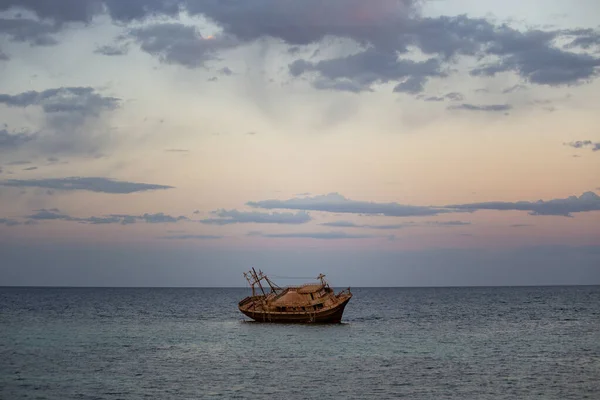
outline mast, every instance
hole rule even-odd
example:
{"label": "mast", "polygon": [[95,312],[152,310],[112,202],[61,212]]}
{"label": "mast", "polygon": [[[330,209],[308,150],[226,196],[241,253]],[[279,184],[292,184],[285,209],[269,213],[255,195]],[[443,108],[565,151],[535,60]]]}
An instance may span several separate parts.
{"label": "mast", "polygon": [[263,276],[262,271],[259,270],[260,274],[260,279],[258,276],[253,266],[252,269],[252,270],[256,280],[255,281],[256,284],[257,282],[263,294],[263,296],[266,296],[266,294],[260,281],[261,281],[262,277]]}
{"label": "mast", "polygon": [[327,282],[324,280],[325,276],[324,274],[320,273],[318,277],[316,278],[320,280],[322,285],[325,286],[327,285]]}

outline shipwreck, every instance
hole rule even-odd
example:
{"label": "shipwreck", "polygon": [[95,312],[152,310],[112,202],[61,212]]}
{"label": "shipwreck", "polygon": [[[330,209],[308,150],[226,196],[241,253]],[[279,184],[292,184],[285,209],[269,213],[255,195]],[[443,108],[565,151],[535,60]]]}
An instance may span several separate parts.
{"label": "shipwreck", "polygon": [[[255,321],[260,322],[303,323],[340,323],[345,308],[352,296],[350,288],[343,290],[336,294],[325,280],[325,275],[321,274],[317,277],[318,283],[312,283],[295,286],[280,287],[274,283],[261,271],[257,273],[253,267],[252,270],[244,274],[252,290],[252,295],[245,298],[239,302],[238,307],[241,312]],[[267,283],[264,287],[262,282]]]}

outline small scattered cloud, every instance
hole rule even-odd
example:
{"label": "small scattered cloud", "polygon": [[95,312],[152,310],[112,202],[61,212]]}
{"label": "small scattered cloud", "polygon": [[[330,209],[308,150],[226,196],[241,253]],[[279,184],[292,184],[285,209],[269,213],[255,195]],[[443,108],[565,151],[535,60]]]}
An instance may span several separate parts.
{"label": "small scattered cloud", "polygon": [[424,90],[424,86],[427,80],[426,76],[412,76],[394,87],[393,92],[400,93],[416,94],[420,93]]}
{"label": "small scattered cloud", "polygon": [[464,103],[460,105],[449,106],[448,109],[453,110],[481,111],[488,112],[502,112],[507,111],[512,109],[512,106],[508,104],[501,104],[481,105],[477,105]]}
{"label": "small scattered cloud", "polygon": [[526,90],[527,88],[528,87],[522,84],[517,84],[503,90],[502,92],[503,94],[507,94],[519,91]]}
{"label": "small scattered cloud", "polygon": [[31,166],[33,167],[24,168],[23,171],[29,171],[36,170],[39,168],[35,166]]}
{"label": "small scattered cloud", "polygon": [[191,151],[187,149],[166,149],[165,152],[176,153],[188,153]]}
{"label": "small scattered cloud", "polygon": [[220,239],[224,236],[208,235],[183,234],[185,235],[176,235],[164,236],[160,237],[161,239],[176,240],[203,240]]}
{"label": "small scattered cloud", "polygon": [[430,225],[446,227],[467,226],[472,224],[470,222],[458,221],[428,221],[426,224]]}
{"label": "small scattered cloud", "polygon": [[409,222],[400,224],[378,225],[361,224],[357,224],[349,221],[335,221],[331,222],[322,223],[319,225],[331,227],[348,228],[365,228],[369,229],[392,230],[415,226],[414,222]]}
{"label": "small scattered cloud", "polygon": [[40,188],[64,191],[86,191],[115,194],[125,194],[155,190],[159,190],[172,189],[172,186],[121,181],[100,177],[69,177],[65,178],[55,178],[39,179],[21,180],[13,179],[0,181],[0,186],[10,187],[31,188]]}
{"label": "small scattered cloud", "polygon": [[129,50],[127,44],[122,44],[118,45],[104,45],[97,47],[94,51],[94,53],[109,56],[119,56],[126,55]]}
{"label": "small scattered cloud", "polygon": [[290,233],[268,234],[262,234],[259,236],[270,238],[303,238],[325,240],[352,239],[374,238],[378,236],[363,234],[350,234],[342,232],[313,232],[311,233]]}
{"label": "small scattered cloud", "polygon": [[563,145],[571,147],[578,149],[587,148],[591,148],[591,150],[595,152],[600,150],[600,142],[595,142],[595,143],[589,140],[585,140],[581,141],[574,141],[566,143],[563,143]]}
{"label": "small scattered cloud", "polygon": [[574,141],[566,143],[563,143],[563,145],[568,146],[575,148],[581,148],[594,145],[593,144],[592,141],[588,140],[583,140],[585,141]]}
{"label": "small scattered cloud", "polygon": [[504,210],[529,211],[529,214],[538,216],[545,215],[565,216],[571,217],[573,213],[597,211],[600,211],[600,196],[590,191],[583,193],[580,197],[573,196],[563,199],[555,199],[546,201],[540,200],[533,202],[526,201],[512,202],[488,202],[465,204],[446,206],[452,208],[475,211],[478,210]]}
{"label": "small scattered cloud", "polygon": [[441,96],[421,96],[421,97],[424,101],[433,102],[442,102],[446,100],[455,101],[460,101],[464,100],[464,96],[460,93],[456,92],[451,92]]}
{"label": "small scattered cloud", "polygon": [[510,225],[509,226],[509,227],[514,228],[520,228],[534,226],[531,224],[512,224]]}
{"label": "small scattered cloud", "polygon": [[25,217],[31,220],[65,220],[69,221],[74,220],[69,215],[63,214],[57,209],[41,209],[37,210],[32,214]]}
{"label": "small scattered cloud", "polygon": [[226,67],[224,67],[218,70],[218,72],[222,75],[226,76],[230,76],[234,73],[233,72],[230,68]]}
{"label": "small scattered cloud", "polygon": [[147,214],[148,213],[136,218],[141,219],[148,223],[172,223],[184,220],[188,220],[188,218],[184,216],[175,217],[168,215],[163,214],[165,213]]}
{"label": "small scattered cloud", "polygon": [[0,218],[0,225],[10,226],[14,226],[22,224],[18,221],[13,219],[4,218]]}
{"label": "small scattered cloud", "polygon": [[470,225],[470,222],[456,221],[428,221],[421,223],[416,223],[412,221],[399,224],[376,225],[366,224],[358,224],[348,221],[334,221],[332,222],[321,223],[320,225],[324,226],[346,228],[360,228],[373,229],[390,230],[401,229],[411,227],[433,226],[448,227],[463,226]]}
{"label": "small scattered cloud", "polygon": [[255,223],[278,224],[301,224],[309,222],[312,219],[308,213],[301,211],[295,214],[293,213],[280,213],[276,212],[272,213],[250,212],[243,212],[235,210],[217,210],[212,213],[219,218],[211,218],[200,220],[202,224],[224,225],[243,223]]}
{"label": "small scattered cloud", "polygon": [[8,163],[5,165],[15,166],[19,166],[31,164],[31,161],[23,160],[17,160]]}

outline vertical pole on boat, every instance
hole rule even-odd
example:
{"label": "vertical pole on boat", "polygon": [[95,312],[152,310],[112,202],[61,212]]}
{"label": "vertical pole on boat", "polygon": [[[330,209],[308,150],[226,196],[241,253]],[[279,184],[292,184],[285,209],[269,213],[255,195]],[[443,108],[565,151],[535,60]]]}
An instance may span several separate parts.
{"label": "vertical pole on boat", "polygon": [[256,278],[256,280],[264,296],[266,296],[266,295],[263,288],[261,283],[260,282],[261,279],[259,279],[253,266],[252,268],[253,272]]}

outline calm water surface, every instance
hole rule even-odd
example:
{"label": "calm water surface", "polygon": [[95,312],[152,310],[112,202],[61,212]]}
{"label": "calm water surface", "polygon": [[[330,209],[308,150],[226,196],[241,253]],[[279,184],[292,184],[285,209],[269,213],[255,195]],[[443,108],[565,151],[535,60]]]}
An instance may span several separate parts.
{"label": "calm water surface", "polygon": [[356,288],[344,315],[344,324],[331,326],[291,325],[269,325],[249,322],[237,311],[237,302],[248,294],[249,289],[122,289],[60,288],[0,288],[0,399],[186,399],[209,398],[300,398],[509,399],[598,399],[600,395],[600,286],[584,287],[489,288]]}

